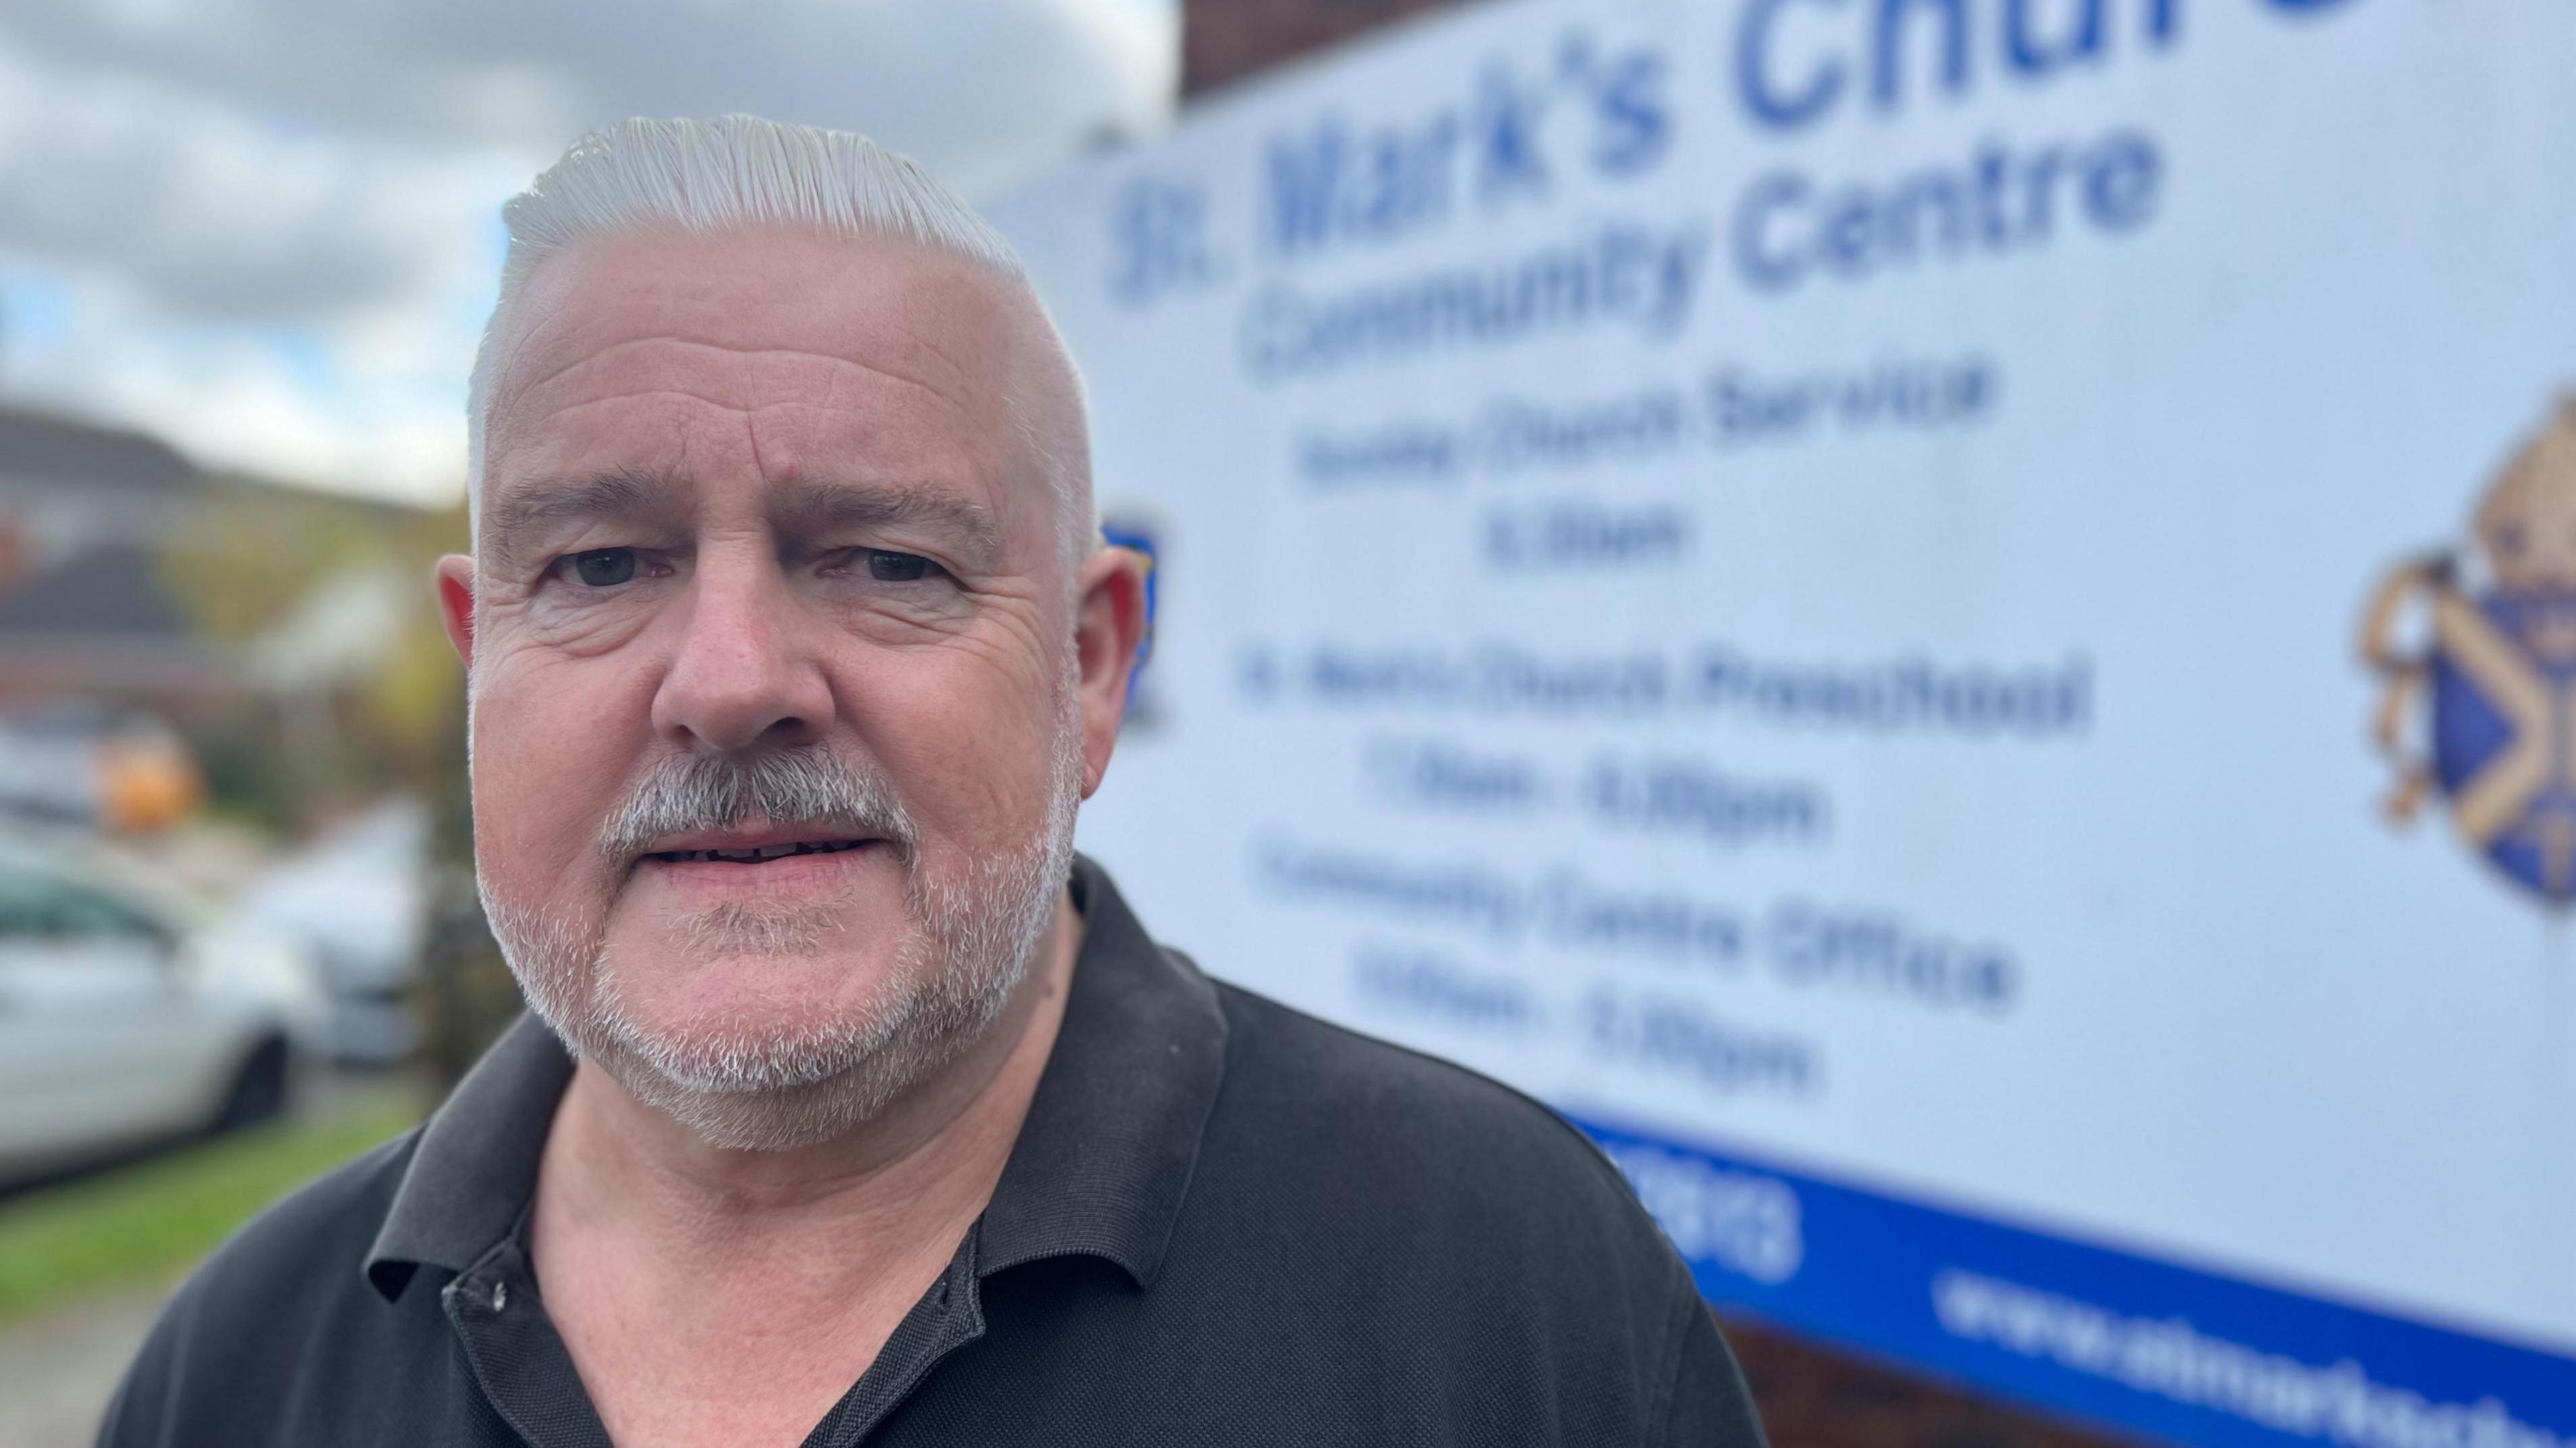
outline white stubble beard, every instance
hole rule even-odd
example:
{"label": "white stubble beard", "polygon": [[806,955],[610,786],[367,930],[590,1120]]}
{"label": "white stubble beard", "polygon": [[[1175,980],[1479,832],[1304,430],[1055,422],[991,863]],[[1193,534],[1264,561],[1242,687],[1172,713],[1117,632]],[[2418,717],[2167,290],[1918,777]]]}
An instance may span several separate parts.
{"label": "white stubble beard", "polygon": [[[1049,764],[1047,812],[1037,833],[1019,850],[976,858],[962,883],[926,879],[917,850],[906,854],[905,910],[912,927],[868,1007],[847,1017],[791,1028],[714,1021],[661,1032],[637,1023],[622,999],[606,932],[607,902],[577,918],[555,907],[526,908],[497,898],[478,865],[478,888],[494,934],[530,1005],[576,1055],[595,1061],[634,1096],[714,1147],[781,1151],[840,1136],[860,1126],[983,1037],[1002,1015],[1048,934],[1069,879],[1085,763],[1075,681],[1061,678]],[[778,910],[728,905],[679,922],[684,950],[761,956],[810,953],[842,931],[837,908],[806,906]]]}

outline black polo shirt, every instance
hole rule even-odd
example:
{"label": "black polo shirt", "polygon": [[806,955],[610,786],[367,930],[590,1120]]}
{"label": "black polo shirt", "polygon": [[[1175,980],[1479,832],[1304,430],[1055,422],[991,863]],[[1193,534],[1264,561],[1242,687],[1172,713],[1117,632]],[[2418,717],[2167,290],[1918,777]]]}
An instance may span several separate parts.
{"label": "black polo shirt", "polygon": [[[1081,863],[1072,889],[1088,923],[1059,1037],[991,1203],[867,1370],[807,1437],[807,1444],[1760,1444],[1744,1385],[1684,1267],[1601,1154],[1545,1108],[1468,1071],[1348,1032],[1204,976],[1185,958],[1154,945],[1096,865]],[[605,1445],[608,1440],[545,1307],[523,1234],[542,1146],[572,1064],[545,1028],[523,1018],[425,1126],[305,1188],[242,1231],[180,1289],[109,1410],[103,1444]]]}

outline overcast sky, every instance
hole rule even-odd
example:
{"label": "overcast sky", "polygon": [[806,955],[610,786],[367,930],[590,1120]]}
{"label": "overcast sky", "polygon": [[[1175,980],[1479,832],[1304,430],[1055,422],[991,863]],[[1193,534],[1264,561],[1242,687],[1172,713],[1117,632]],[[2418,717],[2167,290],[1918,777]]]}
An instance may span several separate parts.
{"label": "overcast sky", "polygon": [[1178,63],[1174,0],[13,0],[0,11],[0,397],[154,430],[205,463],[409,498],[452,498],[462,480],[464,379],[500,261],[499,207],[584,128],[630,114],[699,115],[738,110],[861,130],[914,157],[979,201],[1072,154],[1105,128],[1149,133],[1167,117]]}

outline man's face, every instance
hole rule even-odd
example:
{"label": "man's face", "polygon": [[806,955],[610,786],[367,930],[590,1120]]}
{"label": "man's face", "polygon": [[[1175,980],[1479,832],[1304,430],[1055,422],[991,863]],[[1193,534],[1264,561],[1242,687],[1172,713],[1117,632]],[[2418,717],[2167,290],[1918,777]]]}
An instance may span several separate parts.
{"label": "man's face", "polygon": [[[657,1104],[816,1089],[875,1063],[877,1079],[839,1110],[867,1112],[958,1043],[919,1038],[982,1029],[1053,913],[1076,799],[1097,782],[1116,712],[1077,640],[1100,569],[1069,577],[1055,499],[1004,399],[1041,337],[1030,303],[967,266],[906,245],[762,234],[593,242],[551,260],[530,279],[499,349],[477,557],[447,564],[444,594],[472,668],[476,849],[485,898],[532,998],[583,1050]],[[809,1112],[803,1126],[766,1136],[812,1136],[835,1124]],[[767,1145],[757,1123],[711,1133]]]}

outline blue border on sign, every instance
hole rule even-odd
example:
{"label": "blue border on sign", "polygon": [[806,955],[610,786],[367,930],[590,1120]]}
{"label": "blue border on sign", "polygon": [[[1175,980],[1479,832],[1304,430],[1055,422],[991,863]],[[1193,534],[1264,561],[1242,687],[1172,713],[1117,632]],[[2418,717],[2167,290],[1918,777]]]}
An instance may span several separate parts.
{"label": "blue border on sign", "polygon": [[1750,1159],[1573,1117],[1619,1163],[1666,1224],[1708,1299],[1865,1350],[1918,1364],[2039,1405],[2183,1443],[2227,1448],[2326,1443],[2362,1448],[2561,1448],[2576,1444],[2576,1360],[1838,1184]]}

